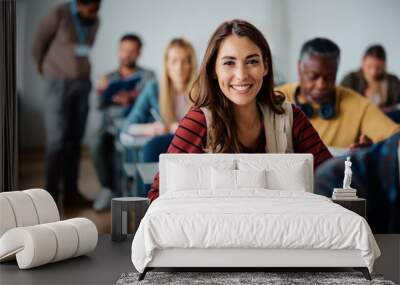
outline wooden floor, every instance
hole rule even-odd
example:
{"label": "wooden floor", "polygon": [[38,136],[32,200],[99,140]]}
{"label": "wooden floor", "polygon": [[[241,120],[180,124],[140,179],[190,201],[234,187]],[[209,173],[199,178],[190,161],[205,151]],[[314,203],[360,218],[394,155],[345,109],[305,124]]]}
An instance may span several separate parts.
{"label": "wooden floor", "polygon": [[[24,151],[19,152],[18,179],[18,189],[23,190],[33,188],[45,188],[44,169],[44,155],[43,150],[39,149],[34,150]],[[82,192],[81,194],[90,200],[94,200],[101,188],[96,176],[93,166],[88,153],[85,149],[82,153],[79,184],[79,188]],[[96,225],[99,233],[111,233],[111,215],[110,211],[98,213],[89,208],[81,208],[71,207],[73,208],[60,209],[60,214],[63,220],[75,217],[85,217],[93,221]]]}

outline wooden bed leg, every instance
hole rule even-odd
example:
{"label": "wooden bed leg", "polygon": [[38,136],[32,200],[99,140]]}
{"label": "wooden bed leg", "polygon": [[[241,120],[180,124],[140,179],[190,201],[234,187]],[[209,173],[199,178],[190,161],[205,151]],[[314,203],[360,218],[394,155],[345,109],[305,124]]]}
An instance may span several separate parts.
{"label": "wooden bed leg", "polygon": [[138,281],[140,281],[144,279],[147,272],[148,271],[147,267],[146,267],[143,272],[139,274]]}
{"label": "wooden bed leg", "polygon": [[362,272],[364,276],[367,280],[372,280],[371,276],[367,267],[364,267],[362,270]]}
{"label": "wooden bed leg", "polygon": [[353,269],[356,269],[354,270],[360,271],[362,272],[366,280],[372,280],[371,276],[367,267],[357,267]]}

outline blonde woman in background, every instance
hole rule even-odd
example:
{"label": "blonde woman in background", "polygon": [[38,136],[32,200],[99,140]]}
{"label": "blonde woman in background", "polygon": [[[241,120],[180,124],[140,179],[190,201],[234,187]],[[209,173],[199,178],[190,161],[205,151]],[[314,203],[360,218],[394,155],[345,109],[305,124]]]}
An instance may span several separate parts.
{"label": "blonde woman in background", "polygon": [[[179,124],[178,122],[182,119],[190,107],[189,92],[196,77],[197,65],[196,55],[192,46],[189,42],[181,38],[175,38],[169,42],[164,53],[164,64],[160,91],[158,91],[158,86],[156,81],[152,81],[146,84],[143,90],[140,94],[133,108],[127,117],[120,137],[123,145],[128,146],[133,136],[152,136],[153,138],[146,143],[141,150],[138,160],[142,162],[157,162],[160,153],[165,153]],[[147,195],[147,189],[139,184],[136,195],[146,197]]]}
{"label": "blonde woman in background", "polygon": [[168,128],[170,133],[174,133],[178,125],[178,121],[183,118],[189,107],[189,99],[188,95],[196,76],[197,66],[196,56],[192,45],[184,39],[173,39],[168,45],[165,50],[164,57],[164,68],[161,86],[159,104],[161,117]]}
{"label": "blonde woman in background", "polygon": [[160,91],[158,91],[157,81],[148,82],[139,96],[135,105],[127,117],[124,125],[123,132],[132,135],[158,136],[169,133],[173,134],[178,126],[178,121],[183,118],[189,107],[189,101],[188,94],[196,75],[197,65],[196,56],[192,45],[187,41],[181,38],[174,38],[167,46],[164,53],[164,65]]}

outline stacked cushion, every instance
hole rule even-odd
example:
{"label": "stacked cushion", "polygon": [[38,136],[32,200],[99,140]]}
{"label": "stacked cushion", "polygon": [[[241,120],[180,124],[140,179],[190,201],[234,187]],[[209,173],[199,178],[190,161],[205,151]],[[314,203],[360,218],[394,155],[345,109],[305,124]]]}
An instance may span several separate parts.
{"label": "stacked cushion", "polygon": [[1,213],[0,230],[0,237],[7,231],[15,227],[20,227],[31,226],[43,223],[55,222],[60,220],[60,218],[58,210],[54,200],[48,192],[42,189],[31,189],[29,190],[4,192],[0,193],[0,209]]}

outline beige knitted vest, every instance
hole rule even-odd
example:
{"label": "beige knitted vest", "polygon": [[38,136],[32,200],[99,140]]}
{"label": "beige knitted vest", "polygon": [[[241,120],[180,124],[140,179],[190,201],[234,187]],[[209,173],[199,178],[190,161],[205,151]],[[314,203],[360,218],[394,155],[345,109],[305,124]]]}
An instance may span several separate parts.
{"label": "beige knitted vest", "polygon": [[[266,153],[293,153],[292,127],[293,123],[293,112],[291,104],[287,102],[283,102],[282,106],[285,112],[282,114],[277,114],[272,111],[268,105],[259,105],[261,110],[263,114],[264,124],[266,139]],[[205,115],[207,128],[207,132],[209,132],[211,125],[211,114],[206,107],[202,107],[201,109]]]}

